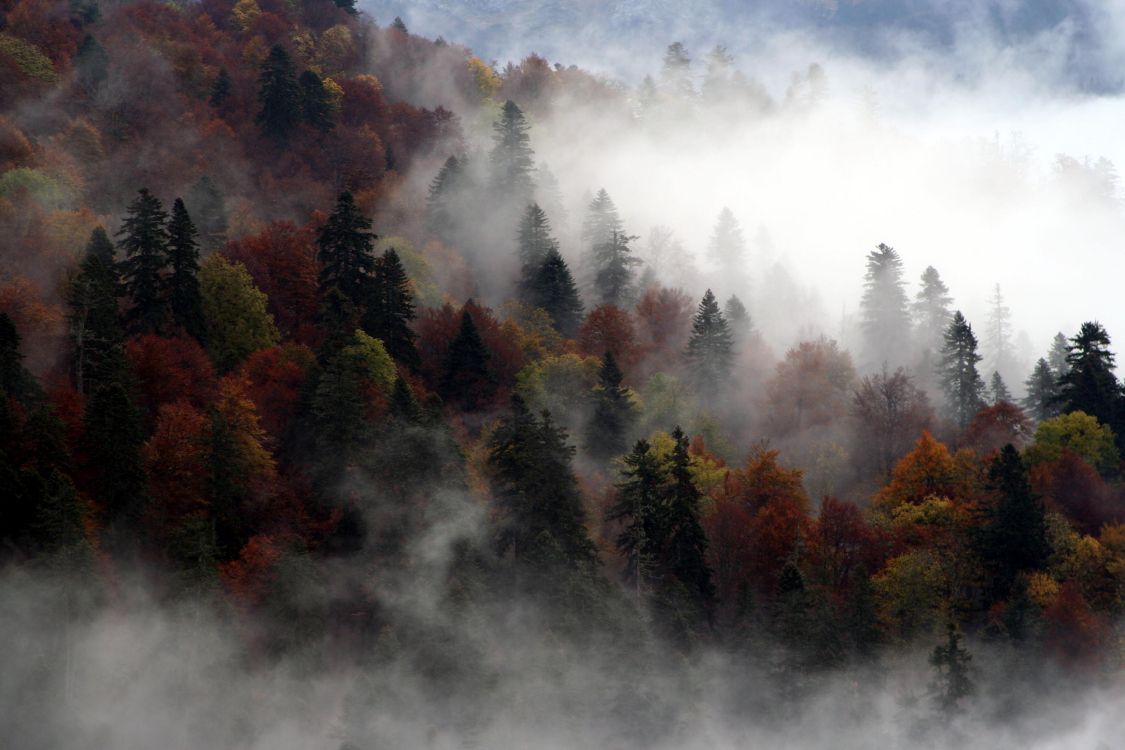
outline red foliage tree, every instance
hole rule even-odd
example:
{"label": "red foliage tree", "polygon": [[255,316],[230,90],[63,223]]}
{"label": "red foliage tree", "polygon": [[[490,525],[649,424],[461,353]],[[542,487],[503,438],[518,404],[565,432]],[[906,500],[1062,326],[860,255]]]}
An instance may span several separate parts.
{"label": "red foliage tree", "polygon": [[612,352],[623,372],[627,381],[632,380],[631,375],[638,361],[640,353],[635,329],[629,312],[610,304],[605,304],[594,308],[587,316],[579,330],[577,340],[579,350],[583,355],[602,357],[608,352]]}
{"label": "red foliage tree", "polygon": [[966,428],[961,441],[963,445],[976,451],[979,455],[984,456],[999,450],[1011,442],[1017,449],[1022,449],[1031,439],[1033,432],[1033,425],[1021,408],[1007,401],[1003,401],[979,411]]}
{"label": "red foliage tree", "polygon": [[126,345],[126,352],[131,371],[135,377],[142,404],[150,415],[155,415],[161,405],[180,400],[184,400],[198,408],[206,407],[216,395],[216,382],[214,368],[206,353],[193,338],[185,335],[169,338],[148,334],[129,340]]}
{"label": "red foliage tree", "polygon": [[1033,489],[1057,510],[1062,512],[1085,533],[1096,534],[1104,523],[1121,520],[1122,515],[1121,504],[1114,502],[1115,498],[1098,472],[1077,454],[1064,448],[1062,456],[1059,460],[1033,466],[1030,472]]}
{"label": "red foliage tree", "polygon": [[1091,609],[1075,583],[1068,581],[1063,584],[1054,600],[1044,611],[1044,642],[1049,653],[1062,665],[1073,670],[1095,670],[1107,656],[1106,650],[1111,634],[1108,624]]}
{"label": "red foliage tree", "polygon": [[645,291],[635,309],[637,344],[643,356],[642,367],[644,373],[641,379],[655,372],[668,369],[670,364],[676,362],[685,348],[690,335],[695,302],[691,297],[679,289],[652,286]]}
{"label": "red foliage tree", "polygon": [[243,364],[240,371],[247,395],[254,403],[261,418],[261,424],[275,441],[282,441],[299,409],[302,392],[309,370],[315,362],[315,356],[309,348],[298,344],[286,344],[255,352]]}

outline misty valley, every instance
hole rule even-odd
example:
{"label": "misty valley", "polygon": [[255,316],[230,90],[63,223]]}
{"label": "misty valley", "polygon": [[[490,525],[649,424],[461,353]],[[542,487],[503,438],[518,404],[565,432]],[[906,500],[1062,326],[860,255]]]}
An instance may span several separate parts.
{"label": "misty valley", "polygon": [[1125,743],[1125,391],[1114,338],[1125,336],[1125,208],[1114,159],[1125,159],[1125,11],[1100,0],[1017,11],[989,3],[960,15],[907,2],[809,3],[758,13],[716,1],[673,11],[668,3],[394,2],[355,0],[0,0],[0,727],[5,748],[485,749],[904,748],[1111,750]]}

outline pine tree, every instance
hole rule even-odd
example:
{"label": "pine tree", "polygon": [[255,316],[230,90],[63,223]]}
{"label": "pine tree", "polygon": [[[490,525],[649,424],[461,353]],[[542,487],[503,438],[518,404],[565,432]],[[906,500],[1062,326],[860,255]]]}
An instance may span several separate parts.
{"label": "pine tree", "polygon": [[259,92],[258,97],[261,108],[254,121],[260,128],[263,136],[282,146],[287,140],[302,118],[302,93],[289,55],[281,45],[275,44],[270,50],[262,66],[259,78]]}
{"label": "pine tree", "polygon": [[163,274],[168,262],[166,224],[168,217],[159,200],[146,189],[141,189],[137,197],[128,209],[128,213],[117,235],[120,239],[118,245],[125,257],[122,266],[126,292],[132,304],[125,317],[128,332],[135,334],[160,332],[167,321],[166,283]]}
{"label": "pine tree", "polygon": [[641,260],[633,256],[629,243],[638,237],[614,233],[608,243],[593,247],[593,260],[595,269],[594,288],[602,304],[610,304],[620,307],[627,307],[632,304],[635,293],[635,266],[641,264]]}
{"label": "pine tree", "polygon": [[894,249],[881,243],[867,258],[864,294],[861,301],[862,327],[864,335],[865,356],[869,367],[877,368],[883,364],[896,365],[905,361],[910,330],[907,299],[902,278],[902,260]]}
{"label": "pine tree", "polygon": [[623,376],[612,353],[606,351],[599,374],[599,386],[595,389],[593,411],[587,427],[586,446],[590,455],[601,461],[623,454],[626,448],[628,435],[636,418],[636,411],[627,389],[622,385]]}
{"label": "pine tree", "polygon": [[305,70],[297,81],[300,88],[303,118],[306,123],[322,133],[326,133],[335,127],[335,114],[330,95],[319,75],[312,70]]}
{"label": "pine tree", "polygon": [[221,108],[229,99],[231,95],[233,86],[231,78],[225,66],[220,68],[210,90],[209,103],[212,107]]}
{"label": "pine tree", "polygon": [[1023,409],[1036,421],[1042,421],[1058,415],[1058,389],[1057,378],[1046,358],[1039,358],[1032,373],[1026,382],[1027,394],[1022,403]]}
{"label": "pine tree", "polygon": [[1069,370],[1067,362],[1067,358],[1069,347],[1069,339],[1062,333],[1058,331],[1052,340],[1052,344],[1048,356],[1048,361],[1057,381],[1061,379]]}
{"label": "pine tree", "polygon": [[427,202],[427,228],[447,244],[455,244],[457,239],[456,232],[461,216],[462,193],[467,183],[466,165],[467,160],[450,155],[430,184]]}
{"label": "pine tree", "polygon": [[729,377],[733,360],[733,339],[727,323],[712,292],[708,289],[700,303],[692,324],[692,333],[688,343],[686,357],[691,367],[691,377],[697,384],[702,393],[712,396],[725,384]]}
{"label": "pine tree", "polygon": [[709,255],[724,274],[731,275],[735,278],[740,278],[745,274],[746,264],[746,246],[741,227],[730,208],[724,207],[719,214],[708,249]]}
{"label": "pine tree", "polygon": [[67,289],[68,329],[73,348],[73,371],[75,387],[81,393],[89,393],[98,385],[121,381],[127,369],[123,347],[124,335],[119,318],[118,301],[121,291],[113,245],[103,228],[98,227],[92,232],[79,272],[71,281]]}
{"label": "pine tree", "polygon": [[83,443],[91,477],[91,494],[106,517],[107,528],[114,546],[128,546],[128,538],[137,531],[145,505],[145,477],[141,455],[141,448],[144,440],[140,415],[122,384],[113,383],[96,387],[86,404],[83,423]]}
{"label": "pine tree", "polygon": [[956,311],[945,334],[945,340],[938,372],[950,417],[963,430],[983,405],[983,395],[984,385],[976,366],[982,358],[977,353],[977,341],[971,327],[960,311]]}
{"label": "pine tree", "polygon": [[409,424],[418,424],[422,418],[422,411],[409,385],[402,377],[398,376],[395,381],[389,404],[389,412],[393,417]]}
{"label": "pine tree", "polygon": [[317,259],[321,267],[318,282],[319,294],[322,302],[331,290],[335,289],[342,293],[356,310],[363,309],[367,301],[376,264],[373,252],[374,235],[369,231],[373,223],[362,215],[350,192],[340,193],[335,209],[319,232],[317,240],[318,250]]}
{"label": "pine tree", "polygon": [[1119,445],[1125,445],[1125,429],[1121,429],[1125,413],[1125,393],[1114,375],[1115,355],[1109,350],[1110,336],[1098,322],[1087,322],[1082,325],[1078,334],[1070,340],[1066,355],[1067,371],[1059,380],[1059,393],[1058,400],[1063,413],[1081,411],[1096,418],[1104,425],[1108,425],[1117,433]]}
{"label": "pine tree", "polygon": [[1010,309],[1006,304],[1001,291],[1000,284],[995,284],[993,296],[990,300],[990,307],[987,334],[985,344],[990,355],[989,360],[990,368],[995,371],[1006,372],[1011,368],[1013,355],[1011,313]]}
{"label": "pine tree", "polygon": [[1032,491],[1025,466],[1018,452],[1010,443],[1004,447],[989,467],[988,487],[996,496],[996,504],[986,512],[985,524],[980,534],[979,552],[986,568],[993,575],[993,597],[997,600],[1006,598],[1019,573],[1043,569],[1052,551],[1048,542],[1045,508]]}
{"label": "pine tree", "polygon": [[502,108],[500,117],[493,127],[494,146],[490,155],[493,187],[506,202],[518,201],[520,206],[532,199],[534,185],[531,175],[534,164],[529,135],[529,126],[523,113],[513,101],[507,100]]}
{"label": "pine tree", "polygon": [[199,248],[196,240],[198,233],[182,200],[177,198],[174,203],[171,219],[168,228],[168,255],[171,273],[167,280],[171,316],[174,323],[203,344],[205,326],[199,280]]}
{"label": "pine tree", "polygon": [[638,440],[628,455],[622,459],[622,479],[616,486],[616,501],[606,514],[606,521],[623,523],[623,527],[616,538],[616,544],[626,561],[625,580],[632,585],[638,599],[644,601],[655,588],[658,574],[657,567],[663,533],[660,527],[663,515],[662,506],[666,495],[667,472],[646,440]]}
{"label": "pine tree", "polygon": [[754,325],[749,312],[738,296],[732,294],[723,307],[723,313],[731,330],[734,342],[745,341],[754,333]]}
{"label": "pine tree", "polygon": [[101,16],[100,8],[97,0],[70,0],[69,6],[72,20],[78,25],[88,25],[97,22]]}
{"label": "pine tree", "polygon": [[557,241],[552,237],[550,223],[544,211],[536,203],[529,204],[520,221],[517,234],[517,251],[521,267],[520,295],[525,301],[530,303],[530,289],[532,281],[550,251],[559,249]]}
{"label": "pine tree", "polygon": [[551,248],[530,279],[528,287],[528,302],[533,306],[545,310],[550,316],[555,329],[564,337],[573,338],[582,322],[583,307],[576,284],[565,261],[557,249]]}
{"label": "pine tree", "polygon": [[945,334],[952,316],[950,308],[952,301],[948,288],[941,278],[937,270],[932,266],[928,266],[923,273],[921,279],[921,288],[917,294],[912,307],[916,329],[923,347],[928,351],[936,353],[942,349]]}
{"label": "pine tree", "polygon": [[611,243],[615,235],[625,235],[624,226],[614,203],[609,195],[604,189],[600,189],[588,207],[588,212],[583,224],[581,235],[582,240],[592,249]]}
{"label": "pine tree", "polygon": [[496,389],[496,381],[488,366],[491,355],[481,338],[469,310],[468,303],[463,311],[459,332],[452,342],[446,355],[444,372],[441,383],[441,392],[444,399],[459,406],[466,411],[477,411],[489,402]]}
{"label": "pine tree", "polygon": [[396,251],[389,247],[375,263],[371,294],[368,298],[363,330],[373,337],[381,340],[389,353],[394,359],[416,371],[422,365],[415,345],[416,335],[409,325],[416,316],[410,280]]}
{"label": "pine tree", "polygon": [[92,94],[103,84],[108,75],[109,58],[105,50],[94,36],[88,34],[83,39],[79,46],[74,58],[74,68],[78,82],[87,93]]}
{"label": "pine tree", "polygon": [[989,392],[991,403],[994,405],[1004,402],[1013,403],[1013,398],[1002,377],[998,371],[994,371],[990,379]]}
{"label": "pine tree", "polygon": [[931,690],[935,704],[939,711],[948,718],[962,712],[961,701],[975,692],[975,686],[970,676],[971,654],[961,646],[961,637],[955,626],[949,623],[946,644],[936,646],[931,653],[929,661],[935,672],[935,678],[931,685]]}
{"label": "pine tree", "polygon": [[213,250],[225,243],[228,221],[224,198],[210,177],[205,175],[195,182],[188,193],[185,203],[199,232],[199,240],[203,250]]}
{"label": "pine tree", "polygon": [[408,30],[403,20],[397,15],[392,22],[392,27],[402,32],[403,34],[407,34]]}
{"label": "pine tree", "polygon": [[688,439],[678,426],[671,432],[674,443],[670,466],[671,483],[668,494],[666,517],[667,540],[664,546],[664,565],[668,571],[687,591],[700,617],[710,620],[715,603],[715,591],[711,578],[711,570],[706,560],[707,538],[700,523],[702,495],[692,479]]}
{"label": "pine tree", "polygon": [[33,379],[23,366],[23,354],[21,350],[21,338],[8,313],[0,312],[0,398],[3,402],[10,398],[21,399],[27,396],[33,385]]}
{"label": "pine tree", "polygon": [[662,85],[670,92],[678,96],[689,98],[695,93],[691,78],[691,67],[692,61],[685,46],[680,42],[674,42],[667,47],[664,58],[662,73]]}

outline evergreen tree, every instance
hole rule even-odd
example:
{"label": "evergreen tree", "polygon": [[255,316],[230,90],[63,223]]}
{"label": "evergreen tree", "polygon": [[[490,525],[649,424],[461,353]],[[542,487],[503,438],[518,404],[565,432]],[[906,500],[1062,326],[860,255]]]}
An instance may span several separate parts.
{"label": "evergreen tree", "polygon": [[137,531],[145,505],[145,479],[141,451],[144,440],[140,415],[122,384],[113,383],[96,387],[86,404],[83,423],[83,443],[88,464],[87,468],[91,478],[91,495],[105,515],[108,533],[114,546],[128,546],[128,537]]}
{"label": "evergreen tree", "polygon": [[989,388],[989,393],[992,405],[995,405],[1004,402],[1013,403],[1013,398],[1002,377],[998,371],[994,371],[991,377]]}
{"label": "evergreen tree", "polygon": [[199,280],[199,248],[196,240],[198,233],[182,200],[177,198],[174,203],[171,219],[168,228],[168,256],[171,273],[167,280],[170,310],[173,322],[203,344],[205,326]]}
{"label": "evergreen tree", "polygon": [[1063,413],[1081,411],[1096,418],[1104,425],[1109,425],[1117,434],[1119,446],[1125,446],[1125,429],[1121,429],[1125,410],[1125,395],[1114,374],[1115,356],[1109,349],[1110,337],[1104,328],[1098,322],[1087,322],[1082,325],[1078,334],[1070,340],[1066,355],[1067,371],[1059,380],[1059,392],[1058,401]]}
{"label": "evergreen tree", "polygon": [[163,274],[168,262],[167,234],[166,225],[168,217],[159,200],[146,189],[141,189],[137,197],[128,209],[128,213],[118,234],[118,247],[123,251],[125,258],[122,264],[126,292],[132,304],[125,317],[127,330],[132,334],[160,332],[166,323],[167,311],[166,283]]}
{"label": "evergreen tree", "polygon": [[700,523],[702,495],[692,479],[688,439],[678,426],[671,432],[674,443],[670,467],[671,483],[669,487],[666,514],[667,539],[664,548],[664,565],[670,574],[686,589],[697,616],[710,620],[715,602],[715,591],[711,578],[711,570],[706,560],[707,538]]}
{"label": "evergreen tree", "polygon": [[456,231],[462,214],[461,207],[462,193],[467,183],[466,165],[467,160],[450,155],[430,184],[427,202],[427,228],[447,244],[454,244],[457,239]]}
{"label": "evergreen tree", "polygon": [[1019,573],[1043,569],[1052,551],[1047,538],[1047,527],[1044,507],[1032,491],[1025,466],[1018,452],[1010,443],[1004,447],[989,467],[988,487],[996,496],[996,504],[986,512],[985,524],[980,534],[979,555],[993,578],[993,597],[997,600],[1006,598]]}
{"label": "evergreen tree", "polygon": [[389,247],[375,263],[371,294],[368,299],[363,329],[370,335],[382,341],[387,351],[394,359],[416,371],[422,365],[415,345],[416,335],[409,325],[416,316],[410,282],[396,250]]}
{"label": "evergreen tree", "polygon": [[709,255],[724,274],[728,280],[742,278],[746,273],[746,246],[741,227],[730,208],[724,207],[719,214],[708,249]]}
{"label": "evergreen tree", "polygon": [[662,506],[666,498],[667,471],[646,440],[638,440],[628,455],[623,457],[622,479],[616,486],[617,492],[615,504],[607,511],[606,520],[610,522],[621,522],[623,526],[616,539],[616,544],[626,561],[625,573],[626,581],[633,586],[638,600],[644,601],[654,591],[658,578],[658,560],[663,534],[661,527],[663,513]]}
{"label": "evergreen tree", "polygon": [[1022,403],[1024,410],[1037,422],[1051,418],[1058,415],[1058,387],[1057,378],[1046,358],[1039,358],[1031,375],[1026,382],[1027,394]]}
{"label": "evergreen tree", "polygon": [[263,136],[280,145],[285,143],[302,118],[302,93],[289,55],[281,45],[275,44],[270,50],[262,66],[259,78],[259,92],[258,97],[261,108],[256,116],[255,121],[260,128]]}
{"label": "evergreen tree", "polygon": [[26,396],[33,383],[33,379],[23,366],[23,355],[21,349],[21,338],[8,313],[0,312],[0,395],[2,400],[9,398],[21,399]]}
{"label": "evergreen tree", "polygon": [[122,381],[127,368],[123,347],[124,335],[119,318],[118,299],[121,293],[112,243],[103,228],[97,227],[92,233],[78,273],[71,281],[67,289],[68,329],[73,348],[72,370],[76,389],[81,393],[89,393],[98,385]]}
{"label": "evergreen tree", "polygon": [[989,358],[990,369],[995,371],[1006,372],[1011,368],[1013,355],[1011,313],[1010,309],[1006,304],[1001,291],[1000,285],[996,283],[990,305],[986,342]]}
{"label": "evergreen tree", "polygon": [[551,235],[550,223],[544,211],[536,203],[529,204],[520,221],[517,234],[517,250],[521,268],[520,295],[526,302],[534,304],[529,298],[532,280],[550,252],[558,249],[558,243]]}
{"label": "evergreen tree", "polygon": [[945,342],[938,374],[946,400],[946,404],[950,417],[963,430],[983,405],[983,395],[984,385],[976,366],[982,358],[977,353],[977,340],[969,324],[960,311],[956,311],[945,334]]}
{"label": "evergreen tree", "polygon": [[317,240],[318,250],[317,259],[321,267],[318,282],[319,294],[322,302],[331,290],[335,289],[342,293],[356,310],[363,309],[370,291],[376,264],[373,252],[374,235],[370,232],[371,222],[362,215],[350,192],[340,193],[335,209],[319,232]]}
{"label": "evergreen tree", "polygon": [[632,303],[635,292],[635,267],[643,261],[633,256],[629,243],[638,237],[614,233],[608,243],[593,247],[593,260],[595,268],[594,288],[602,304],[610,304],[620,307],[627,307]]}
{"label": "evergreen tree", "polygon": [[928,266],[923,273],[921,279],[921,288],[917,294],[912,307],[916,328],[923,347],[928,351],[936,353],[942,349],[945,334],[952,316],[950,308],[952,301],[948,288],[941,278],[937,270],[932,266]]}
{"label": "evergreen tree", "polygon": [[689,98],[695,93],[691,75],[691,69],[692,61],[686,47],[680,42],[674,42],[667,47],[664,58],[662,73],[662,83],[666,90],[678,96]]}
{"label": "evergreen tree", "polygon": [[1057,381],[1061,379],[1069,370],[1067,362],[1067,358],[1069,347],[1069,339],[1062,333],[1058,331],[1052,340],[1052,344],[1048,356],[1048,361]]}
{"label": "evergreen tree", "polygon": [[533,152],[530,147],[529,126],[523,113],[513,101],[507,100],[502,108],[499,120],[494,124],[493,147],[490,156],[493,187],[506,202],[518,201],[521,206],[532,199],[534,186],[531,174],[534,165]]}
{"label": "evergreen tree", "polygon": [[305,70],[297,81],[300,88],[303,116],[304,122],[324,134],[335,127],[335,114],[330,95],[319,75],[312,70]]}
{"label": "evergreen tree", "polygon": [[223,106],[229,99],[231,95],[233,86],[231,78],[225,66],[220,68],[210,90],[209,103],[212,107],[219,108]]}
{"label": "evergreen tree", "polygon": [[199,241],[203,250],[213,250],[225,243],[228,221],[224,198],[210,177],[205,174],[192,185],[185,201],[199,234]]}
{"label": "evergreen tree", "polygon": [[593,411],[587,427],[586,446],[590,455],[601,461],[623,454],[626,448],[628,435],[636,418],[636,411],[627,389],[622,384],[623,376],[612,353],[606,351],[599,374],[599,386],[595,389]]}
{"label": "evergreen tree", "polygon": [[356,8],[356,0],[334,0],[335,5],[352,15],[356,15],[358,12]]}
{"label": "evergreen tree", "polygon": [[544,310],[550,315],[556,331],[568,338],[574,337],[582,321],[583,307],[576,284],[565,261],[557,249],[551,248],[530,279],[528,289],[528,303]]}
{"label": "evergreen tree", "polygon": [[868,253],[866,267],[865,288],[861,303],[862,325],[867,366],[874,369],[886,363],[892,366],[902,363],[905,359],[910,330],[907,299],[902,278],[902,260],[893,248],[881,243],[874,252]]}
{"label": "evergreen tree", "polygon": [[582,240],[592,249],[611,243],[615,235],[625,235],[624,226],[614,203],[609,195],[604,189],[600,189],[588,207],[588,212],[583,224],[581,235]]}
{"label": "evergreen tree", "polygon": [[744,341],[754,333],[754,326],[749,311],[738,297],[732,294],[723,307],[723,313],[731,330],[734,342]]}
{"label": "evergreen tree", "polygon": [[554,425],[548,411],[537,419],[518,395],[512,395],[512,414],[500,423],[489,442],[488,465],[492,474],[491,481],[498,512],[496,547],[501,556],[510,553],[516,561],[535,569],[549,571],[561,569],[590,570],[597,562],[596,550],[585,527],[585,515],[577,483],[571,465],[575,449],[567,445],[565,430]]}
{"label": "evergreen tree", "polygon": [[408,30],[403,20],[397,15],[392,22],[392,27],[402,32],[403,34],[407,34]]}
{"label": "evergreen tree", "polygon": [[74,58],[74,67],[77,80],[86,92],[92,94],[103,84],[108,75],[109,58],[105,50],[93,35],[88,34],[82,39]]}
{"label": "evergreen tree", "polygon": [[931,653],[929,661],[936,674],[931,685],[931,692],[936,706],[940,712],[948,718],[962,712],[961,701],[975,692],[975,686],[970,675],[971,654],[961,646],[961,635],[951,622],[948,626],[946,643],[935,647]]}
{"label": "evergreen tree", "polygon": [[70,0],[69,6],[72,20],[78,25],[87,25],[95,23],[100,19],[101,15],[99,4],[97,0]]}
{"label": "evergreen tree", "polygon": [[466,411],[474,411],[483,407],[491,400],[496,388],[496,381],[488,366],[491,354],[481,338],[467,306],[463,311],[459,332],[452,342],[446,355],[444,372],[441,383],[441,392],[444,399],[459,406]]}
{"label": "evergreen tree", "polygon": [[422,411],[409,385],[402,377],[398,376],[395,381],[389,404],[389,412],[393,417],[409,424],[418,424],[422,418]]}
{"label": "evergreen tree", "polygon": [[691,376],[703,393],[712,396],[724,385],[729,377],[733,359],[733,338],[726,321],[711,290],[707,290],[699,305],[697,312],[693,320],[692,331],[687,348],[686,356],[691,368]]}

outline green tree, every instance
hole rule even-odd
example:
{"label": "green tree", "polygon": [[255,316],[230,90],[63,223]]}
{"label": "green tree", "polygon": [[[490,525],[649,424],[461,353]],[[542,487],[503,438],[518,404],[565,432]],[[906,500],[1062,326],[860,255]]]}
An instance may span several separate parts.
{"label": "green tree", "polygon": [[712,395],[725,384],[729,377],[733,360],[733,338],[725,318],[720,310],[716,299],[709,288],[703,297],[693,320],[692,331],[687,348],[686,356],[692,371],[691,375],[703,393]]}
{"label": "green tree", "polygon": [[1057,380],[1062,378],[1068,371],[1067,357],[1069,345],[1069,340],[1063,333],[1059,332],[1053,337],[1051,347],[1048,356],[1048,360]]}
{"label": "green tree", "polygon": [[371,222],[362,215],[350,192],[340,193],[336,207],[318,234],[318,250],[317,259],[321,267],[318,287],[322,302],[331,289],[338,289],[350,302],[356,310],[362,310],[366,304],[375,268],[373,245],[376,236],[370,232]]}
{"label": "green tree", "polygon": [[93,230],[78,272],[67,287],[68,330],[73,348],[72,370],[76,389],[82,393],[89,393],[96,385],[122,381],[127,368],[123,347],[124,335],[119,318],[118,301],[121,292],[113,246],[103,228],[98,227]]}
{"label": "green tree", "polygon": [[622,384],[623,376],[612,353],[605,352],[599,374],[599,384],[595,389],[593,410],[586,432],[586,446],[589,453],[599,460],[604,461],[625,452],[629,433],[637,417],[636,410],[628,391]]}
{"label": "green tree", "polygon": [[225,66],[219,68],[220,69],[211,87],[209,98],[209,103],[212,107],[219,108],[223,106],[228,100],[232,92],[232,80]]}
{"label": "green tree", "polygon": [[732,294],[725,304],[723,310],[724,316],[728,323],[735,341],[744,341],[754,333],[754,325],[749,312],[738,296]]}
{"label": "green tree", "polygon": [[614,235],[625,235],[624,226],[616,207],[605,188],[599,190],[591,202],[581,232],[581,239],[592,249],[612,242]]}
{"label": "green tree", "polygon": [[1096,418],[1081,411],[1073,411],[1041,421],[1036,428],[1034,442],[1026,450],[1025,459],[1031,464],[1057,461],[1062,458],[1064,451],[1070,451],[1103,473],[1110,473],[1116,469],[1119,461],[1119,453],[1115,443],[1114,433],[1108,425],[1100,424]]}
{"label": "green tree", "polygon": [[925,350],[935,354],[941,351],[944,341],[944,335],[952,318],[951,305],[953,301],[948,288],[941,278],[939,272],[932,266],[928,266],[923,273],[921,279],[921,287],[916,296],[912,308],[915,325],[921,343]]}
{"label": "green tree", "polygon": [[463,192],[468,183],[468,177],[466,171],[467,159],[450,156],[430,184],[427,202],[427,228],[446,244],[454,244],[458,238],[456,231],[460,221],[463,217]]}
{"label": "green tree", "polygon": [[483,407],[491,400],[496,388],[496,380],[489,368],[491,354],[481,338],[474,321],[466,306],[462,313],[461,323],[458,333],[451,343],[446,355],[444,371],[441,383],[441,393],[444,399],[468,411],[475,411]]}
{"label": "green tree", "polygon": [[1039,358],[1032,373],[1026,382],[1027,394],[1022,403],[1023,409],[1036,421],[1042,421],[1057,415],[1058,388],[1057,379],[1046,358]]}
{"label": "green tree", "polygon": [[664,548],[664,567],[687,591],[697,618],[710,620],[715,604],[715,591],[706,557],[708,542],[700,522],[702,494],[696,486],[692,477],[688,438],[678,426],[671,432],[674,444],[670,465],[671,483],[669,487],[666,514],[667,539]]}
{"label": "green tree", "polygon": [[122,265],[126,292],[132,304],[125,317],[127,332],[135,334],[160,332],[167,321],[167,301],[165,280],[163,274],[168,262],[166,224],[168,217],[159,200],[146,189],[141,189],[137,197],[128,209],[128,213],[118,234],[118,247],[125,253]]}
{"label": "green tree", "polygon": [[995,504],[986,508],[985,523],[979,538],[979,554],[993,580],[993,594],[995,599],[1006,598],[1019,573],[1041,569],[1046,563],[1051,551],[1048,541],[1044,506],[1032,492],[1025,465],[1016,449],[1010,444],[1005,446],[989,466],[988,487],[996,497]]}
{"label": "green tree", "polygon": [[261,107],[254,120],[260,128],[263,136],[280,145],[284,144],[302,119],[302,93],[289,55],[281,45],[275,44],[270,50],[262,66],[259,78],[259,90],[258,99]]}
{"label": "green tree", "polygon": [[305,70],[301,75],[298,81],[301,93],[303,119],[309,125],[322,133],[327,133],[335,127],[335,112],[330,95],[319,75],[312,70]]}
{"label": "green tree", "polygon": [[1125,443],[1121,442],[1125,434],[1122,424],[1125,413],[1125,394],[1114,373],[1115,357],[1109,349],[1110,337],[1102,326],[1095,322],[1085,322],[1078,334],[1070,340],[1066,355],[1067,371],[1059,380],[1059,402],[1063,412],[1081,411],[1094,417],[1101,423],[1115,429],[1121,448]]}
{"label": "green tree", "polygon": [[977,351],[977,340],[970,325],[960,311],[956,311],[947,329],[938,373],[946,401],[946,406],[951,419],[963,430],[983,405],[984,384],[975,366],[982,360]]}
{"label": "green tree", "polygon": [[199,247],[197,241],[198,233],[182,200],[177,198],[174,203],[171,219],[168,228],[168,256],[171,273],[167,280],[170,312],[173,322],[201,343],[205,343],[205,325],[199,279]]}
{"label": "green tree", "polygon": [[907,298],[902,277],[902,261],[897,251],[883,243],[867,255],[864,293],[860,303],[865,356],[867,368],[877,368],[885,363],[891,365],[902,364],[906,355],[910,329]]}
{"label": "green tree", "polygon": [[998,371],[994,371],[990,379],[989,392],[991,403],[994,405],[1003,402],[1013,402],[1013,398],[1002,377]]}
{"label": "green tree", "polygon": [[607,511],[606,520],[622,524],[622,528],[616,539],[616,544],[626,560],[625,574],[627,582],[633,586],[637,599],[644,603],[654,590],[657,580],[657,565],[663,533],[661,526],[667,479],[667,471],[647,441],[639,440],[628,455],[622,458],[622,479],[616,486],[616,503]]}
{"label": "green tree", "polygon": [[547,311],[556,330],[565,337],[570,338],[574,337],[582,321],[583,307],[576,284],[566,263],[557,249],[551,248],[529,280],[527,298],[530,305]]}
{"label": "green tree", "polygon": [[594,287],[601,304],[610,304],[620,307],[627,307],[634,301],[636,274],[634,268],[643,262],[634,256],[629,245],[637,236],[614,233],[608,242],[594,247],[592,256],[595,270]]}
{"label": "green tree", "polygon": [[371,284],[371,292],[367,298],[367,307],[363,321],[365,330],[371,335],[380,340],[393,358],[413,370],[418,370],[421,363],[415,344],[416,335],[411,327],[411,322],[416,316],[410,280],[396,251],[389,247],[375,262]]}
{"label": "green tree", "polygon": [[268,312],[266,295],[255,286],[249,273],[243,264],[229,262],[219,254],[211,255],[203,264],[200,273],[200,283],[206,347],[217,369],[223,373],[235,368],[254,352],[272,346],[278,342],[279,334],[272,315]]}
{"label": "green tree", "polygon": [[529,125],[521,109],[512,100],[507,100],[503,106],[499,118],[493,127],[493,148],[490,155],[493,188],[507,201],[519,201],[521,206],[530,199],[534,191],[534,185],[531,173],[534,165],[533,152],[530,146]]}
{"label": "green tree", "polygon": [[930,687],[935,706],[945,717],[951,717],[963,711],[961,701],[975,693],[975,685],[970,676],[971,655],[961,644],[961,636],[954,624],[949,623],[946,642],[935,647],[931,653],[929,661],[934,670],[934,678]]}
{"label": "green tree", "polygon": [[90,481],[91,495],[105,516],[107,531],[112,547],[128,547],[131,543],[128,538],[138,530],[146,503],[145,476],[141,454],[144,439],[140,414],[121,383],[97,386],[87,401],[83,421],[83,444]]}
{"label": "green tree", "polygon": [[545,212],[535,202],[528,205],[520,221],[517,233],[517,252],[521,268],[520,295],[528,304],[533,304],[530,295],[531,281],[551,250],[558,250],[558,242],[552,237],[550,223]]}

